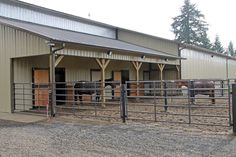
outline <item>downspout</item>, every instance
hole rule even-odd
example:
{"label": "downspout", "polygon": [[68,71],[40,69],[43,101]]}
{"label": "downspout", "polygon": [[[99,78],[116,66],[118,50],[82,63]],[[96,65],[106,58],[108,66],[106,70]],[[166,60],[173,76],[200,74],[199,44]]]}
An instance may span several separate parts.
{"label": "downspout", "polygon": [[56,111],[56,98],[55,83],[55,54],[56,52],[61,50],[65,48],[65,43],[62,44],[62,46],[56,49],[54,49],[55,45],[54,43],[50,43],[48,44],[50,47],[50,58],[51,62],[50,69],[50,75],[51,91],[51,101],[50,105],[51,111],[51,116],[53,116],[54,118]]}

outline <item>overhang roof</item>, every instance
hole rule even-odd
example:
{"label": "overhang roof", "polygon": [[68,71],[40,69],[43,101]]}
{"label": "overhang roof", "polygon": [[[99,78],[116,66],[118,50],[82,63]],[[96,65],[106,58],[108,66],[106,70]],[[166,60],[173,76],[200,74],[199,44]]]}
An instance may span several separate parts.
{"label": "overhang roof", "polygon": [[88,34],[70,31],[41,25],[31,23],[27,22],[0,17],[0,24],[6,25],[12,27],[30,32],[44,37],[50,40],[63,42],[80,44],[82,45],[96,47],[104,48],[112,50],[124,51],[128,53],[137,53],[149,56],[155,56],[163,58],[180,59],[180,57],[163,52],[143,47],[118,40]]}

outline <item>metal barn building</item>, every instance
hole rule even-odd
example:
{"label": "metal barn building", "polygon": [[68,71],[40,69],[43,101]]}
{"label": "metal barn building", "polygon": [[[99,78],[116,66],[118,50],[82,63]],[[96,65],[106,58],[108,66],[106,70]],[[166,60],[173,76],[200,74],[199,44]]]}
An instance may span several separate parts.
{"label": "metal barn building", "polygon": [[[36,83],[65,82],[83,80],[92,81],[99,80],[103,81],[108,78],[118,81],[124,82],[130,80],[156,80],[195,79],[219,79],[236,78],[236,60],[235,58],[220,54],[201,48],[195,46],[183,45],[177,42],[132,31],[82,18],[45,8],[14,0],[0,0],[0,82],[0,112],[12,112],[15,108],[13,87],[15,83]],[[29,92],[27,97],[32,97]]]}
{"label": "metal barn building", "polygon": [[14,90],[13,85],[16,83],[36,83],[61,82],[83,80],[105,80],[105,78],[110,78],[121,81],[134,80],[179,79],[179,73],[180,57],[178,57],[178,44],[172,41],[151,36],[123,29],[78,17],[33,5],[19,1],[11,0],[0,0],[0,70],[1,74],[0,81],[0,112],[11,112],[15,109],[13,96]]}
{"label": "metal barn building", "polygon": [[185,60],[181,60],[181,78],[184,79],[235,79],[236,77],[236,58],[232,57],[202,48],[194,46],[189,45],[185,45],[181,51],[181,57],[186,58]]}

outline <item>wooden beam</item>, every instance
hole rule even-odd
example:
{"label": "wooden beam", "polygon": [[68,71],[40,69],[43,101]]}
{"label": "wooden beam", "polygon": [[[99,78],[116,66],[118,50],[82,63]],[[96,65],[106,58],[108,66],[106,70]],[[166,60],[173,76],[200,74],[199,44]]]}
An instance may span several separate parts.
{"label": "wooden beam", "polygon": [[105,60],[107,59],[100,59],[96,58],[96,61],[101,69],[106,69],[106,68],[110,62],[110,60],[109,59]]}
{"label": "wooden beam", "polygon": [[166,64],[158,64],[159,70],[160,70],[160,74],[161,88],[160,86],[161,90],[161,95],[163,95],[163,72],[165,65]]}
{"label": "wooden beam", "polygon": [[102,59],[104,58],[100,59],[96,58],[96,61],[101,69],[101,86],[102,94],[101,92],[102,100],[102,107],[105,107],[105,88],[104,90],[105,86],[105,70],[110,62],[110,60]]}
{"label": "wooden beam", "polygon": [[57,56],[55,63],[55,67],[59,66],[58,65],[64,57],[65,56],[59,56],[58,58]]}
{"label": "wooden beam", "polygon": [[138,87],[139,89],[139,82],[138,84],[139,78],[139,71],[141,67],[142,63],[143,62],[133,61],[132,62],[132,63],[134,66],[136,70],[136,82],[137,80],[136,85],[136,95],[139,96],[139,92]]}
{"label": "wooden beam", "polygon": [[55,82],[55,53],[53,53],[52,48],[51,46],[50,48],[50,53],[51,51],[50,58],[50,77],[51,93],[51,102],[50,106],[51,110],[51,116],[54,116],[56,112],[56,92],[55,87],[56,89]]}
{"label": "wooden beam", "polygon": [[96,59],[96,60],[100,68],[103,69],[101,68],[103,67],[101,62],[97,57]]}

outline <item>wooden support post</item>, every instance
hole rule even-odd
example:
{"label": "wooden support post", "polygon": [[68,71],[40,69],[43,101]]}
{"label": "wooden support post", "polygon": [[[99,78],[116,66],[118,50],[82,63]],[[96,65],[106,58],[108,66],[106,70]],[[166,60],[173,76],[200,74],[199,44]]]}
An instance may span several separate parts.
{"label": "wooden support post", "polygon": [[176,65],[177,73],[177,80],[181,79],[180,78],[180,66],[178,65]]}
{"label": "wooden support post", "polygon": [[105,70],[108,65],[110,62],[110,60],[102,59],[100,59],[96,58],[96,60],[101,69],[101,85],[102,93],[101,91],[102,101],[102,107],[105,107]]}
{"label": "wooden support post", "polygon": [[50,55],[50,75],[51,91],[51,100],[50,105],[51,103],[50,107],[51,111],[51,116],[55,116],[56,112],[56,95],[55,86],[56,88],[55,83],[55,54],[52,49],[52,47],[50,47],[51,54]]}
{"label": "wooden support post", "polygon": [[55,67],[59,66],[58,65],[64,57],[65,56],[60,56],[56,58],[55,63]]}
{"label": "wooden support post", "polygon": [[133,61],[132,62],[132,63],[134,66],[136,70],[136,82],[137,80],[136,87],[136,95],[139,96],[139,88],[138,90],[139,86],[139,82],[138,84],[139,78],[139,71],[141,67],[142,63],[143,62]]}
{"label": "wooden support post", "polygon": [[165,66],[165,64],[158,64],[158,66],[160,71],[160,75],[161,87],[160,86],[161,90],[161,95],[163,95],[163,70]]}

